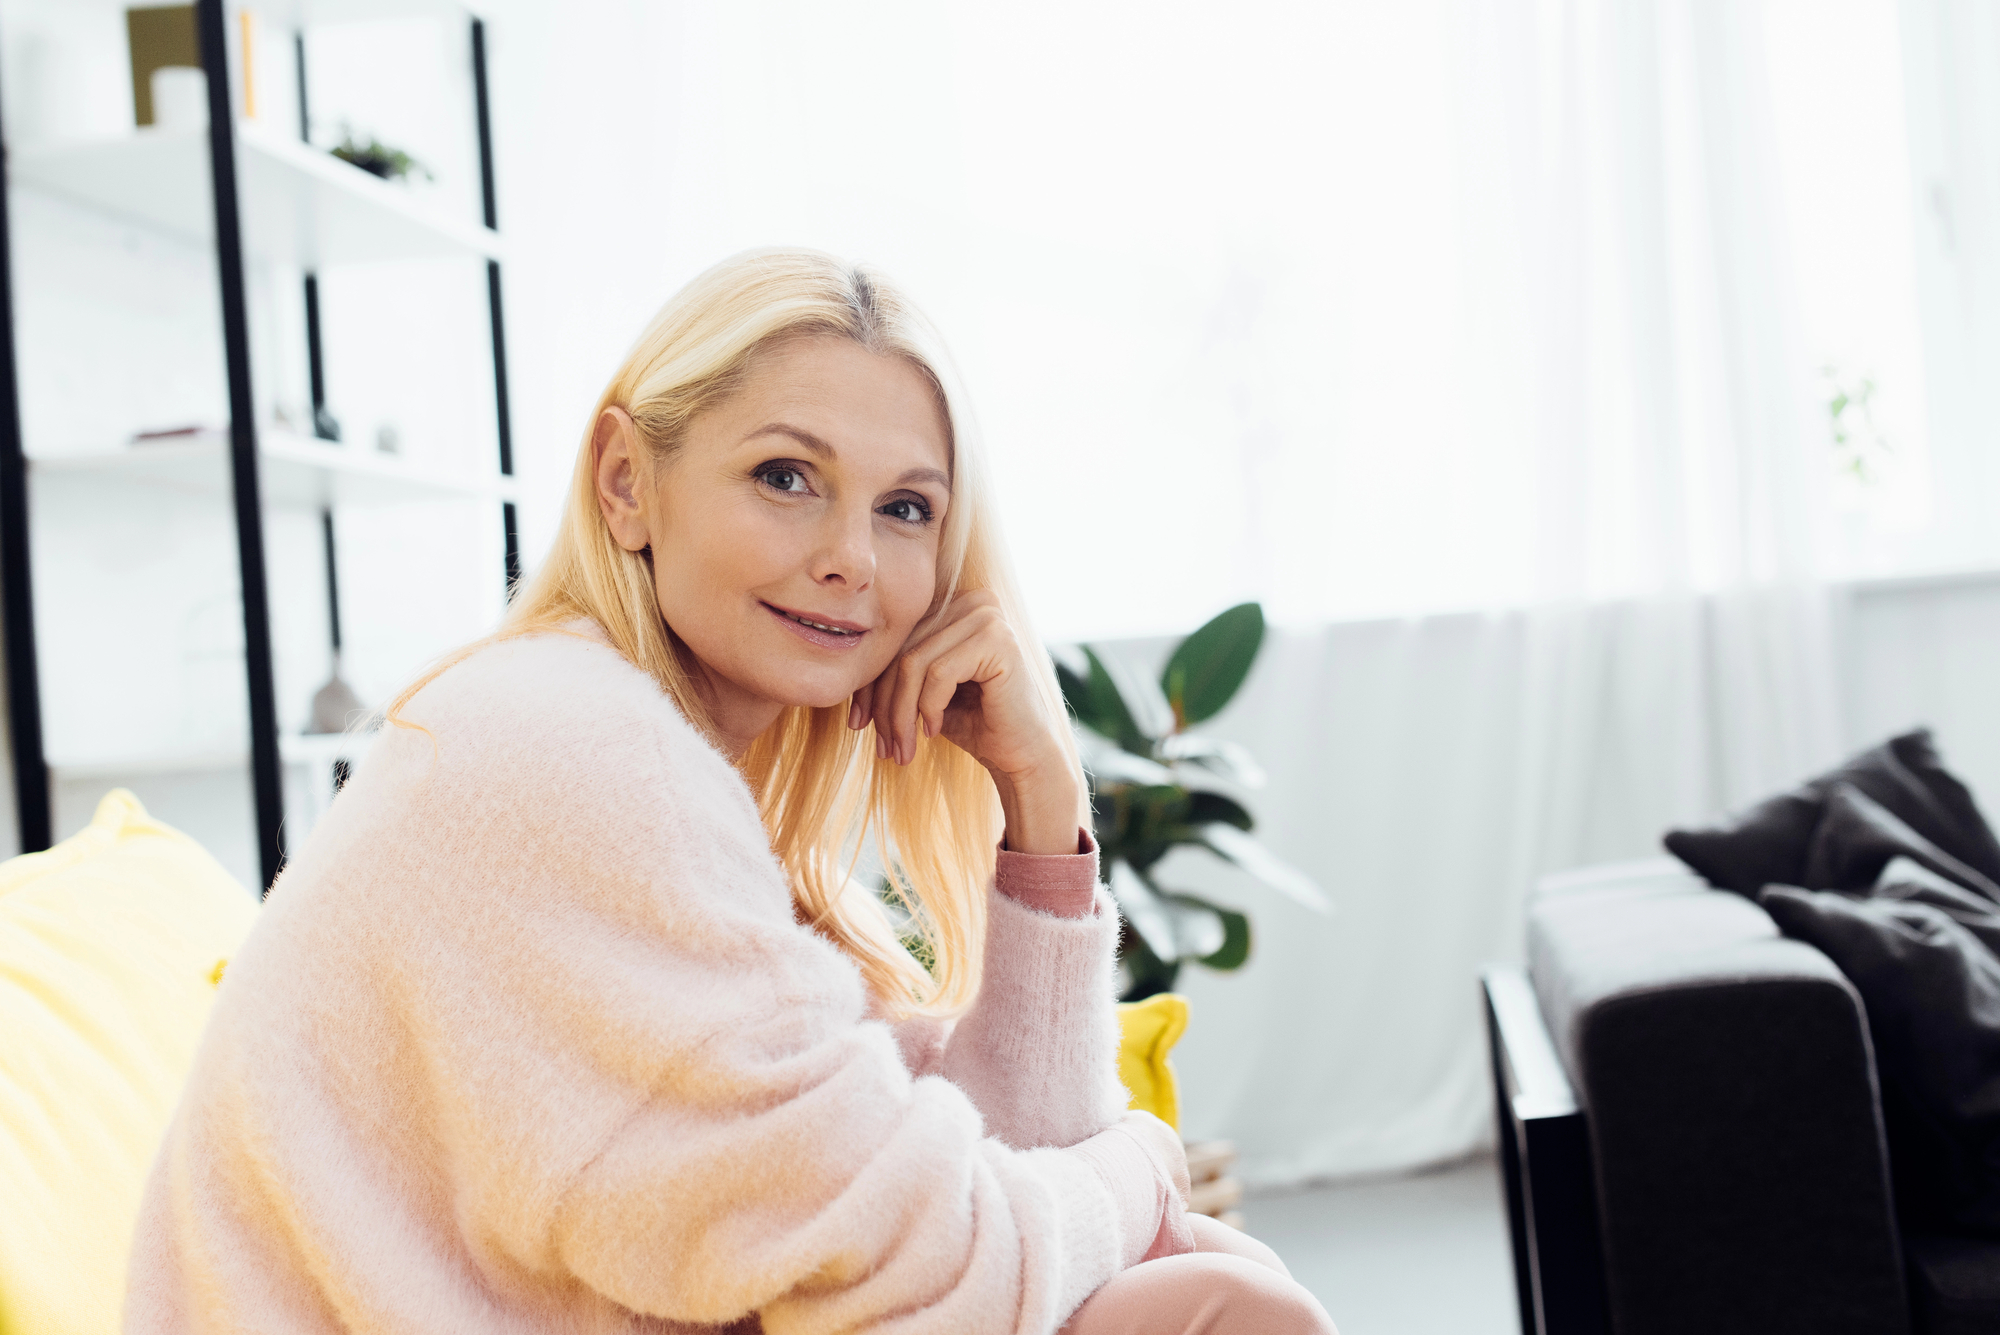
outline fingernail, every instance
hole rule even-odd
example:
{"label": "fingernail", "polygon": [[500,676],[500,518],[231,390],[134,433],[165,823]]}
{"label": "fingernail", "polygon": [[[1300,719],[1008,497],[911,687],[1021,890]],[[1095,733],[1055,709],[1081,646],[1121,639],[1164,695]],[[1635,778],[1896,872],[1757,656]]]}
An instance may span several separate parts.
{"label": "fingernail", "polygon": [[876,758],[879,760],[887,758],[887,746],[885,737],[879,730],[876,735]]}
{"label": "fingernail", "polygon": [[859,726],[858,717],[860,708],[858,698],[850,701],[850,707],[847,717],[847,726],[849,730],[856,730]]}

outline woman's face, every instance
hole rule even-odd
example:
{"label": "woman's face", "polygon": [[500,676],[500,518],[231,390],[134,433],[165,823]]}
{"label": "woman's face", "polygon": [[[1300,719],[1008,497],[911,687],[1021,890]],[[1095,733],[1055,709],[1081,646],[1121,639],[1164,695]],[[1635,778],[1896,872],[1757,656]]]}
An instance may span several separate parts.
{"label": "woman's face", "polygon": [[615,538],[630,551],[651,547],[657,602],[665,621],[700,661],[706,698],[723,742],[739,752],[786,707],[839,705],[882,672],[929,609],[935,590],[940,529],[952,495],[947,427],[926,376],[901,358],[877,355],[844,338],[812,338],[782,344],[758,354],[739,391],[693,421],[683,445],[664,466],[645,469],[630,418],[616,409],[603,415],[597,430],[599,498]]}

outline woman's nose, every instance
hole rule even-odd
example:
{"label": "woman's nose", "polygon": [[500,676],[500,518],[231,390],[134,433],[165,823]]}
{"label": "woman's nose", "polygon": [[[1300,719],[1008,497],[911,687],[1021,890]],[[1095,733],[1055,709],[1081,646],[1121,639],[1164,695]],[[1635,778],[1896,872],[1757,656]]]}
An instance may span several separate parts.
{"label": "woman's nose", "polygon": [[857,507],[858,513],[850,513],[845,506],[829,509],[825,540],[813,560],[812,577],[816,583],[840,585],[858,591],[872,582],[876,566],[872,508]]}

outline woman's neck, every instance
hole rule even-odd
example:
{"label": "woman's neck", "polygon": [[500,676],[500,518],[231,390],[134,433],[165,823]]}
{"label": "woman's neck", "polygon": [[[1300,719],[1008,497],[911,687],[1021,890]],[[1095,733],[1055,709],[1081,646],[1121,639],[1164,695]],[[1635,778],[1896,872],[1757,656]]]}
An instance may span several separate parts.
{"label": "woman's neck", "polygon": [[698,696],[707,714],[711,741],[733,763],[740,763],[754,742],[775,723],[785,710],[785,705],[743,690],[698,664],[691,676]]}

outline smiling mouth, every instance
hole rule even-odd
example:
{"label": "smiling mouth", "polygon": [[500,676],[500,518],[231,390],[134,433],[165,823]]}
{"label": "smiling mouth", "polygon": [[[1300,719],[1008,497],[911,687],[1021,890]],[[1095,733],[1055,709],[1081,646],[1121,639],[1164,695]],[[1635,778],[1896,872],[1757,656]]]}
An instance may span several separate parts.
{"label": "smiling mouth", "polygon": [[816,620],[799,613],[795,613],[765,602],[765,607],[776,615],[805,627],[830,635],[853,638],[866,633],[865,628],[848,623],[833,623]]}

